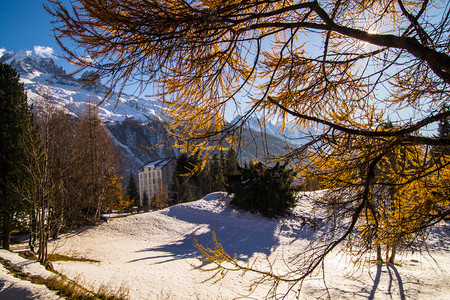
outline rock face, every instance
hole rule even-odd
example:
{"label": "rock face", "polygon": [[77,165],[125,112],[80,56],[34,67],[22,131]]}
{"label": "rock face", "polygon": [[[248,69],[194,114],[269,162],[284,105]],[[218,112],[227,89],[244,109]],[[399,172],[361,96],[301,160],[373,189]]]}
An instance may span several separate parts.
{"label": "rock face", "polygon": [[105,125],[115,140],[122,150],[124,162],[128,169],[135,171],[137,170],[148,161],[159,159],[163,157],[177,157],[177,151],[172,146],[172,142],[168,136],[162,130],[160,123],[151,120],[147,123],[132,119],[128,119],[121,122],[110,122]]}

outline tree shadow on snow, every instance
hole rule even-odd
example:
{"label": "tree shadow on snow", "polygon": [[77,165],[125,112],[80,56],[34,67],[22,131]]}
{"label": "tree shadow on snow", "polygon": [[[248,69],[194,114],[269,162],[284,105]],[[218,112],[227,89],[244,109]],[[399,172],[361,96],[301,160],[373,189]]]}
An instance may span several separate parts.
{"label": "tree shadow on snow", "polygon": [[32,291],[27,289],[28,288],[19,285],[13,284],[6,287],[3,281],[0,285],[0,299],[12,299],[10,300],[17,299],[37,299],[38,295]]}
{"label": "tree shadow on snow", "polygon": [[[169,208],[165,213],[168,216],[193,224],[200,225],[197,231],[186,233],[184,238],[174,243],[162,245],[138,251],[141,252],[164,252],[168,255],[151,256],[130,261],[133,262],[150,259],[165,258],[169,261],[186,258],[191,258],[196,256],[196,249],[194,245],[194,237],[205,247],[214,247],[212,232],[215,231],[216,236],[223,247],[229,254],[236,254],[239,259],[245,261],[252,257],[255,253],[262,253],[268,256],[279,244],[279,240],[274,233],[282,225],[276,220],[270,220],[263,217],[235,211],[231,210],[227,210],[216,212],[209,210],[204,210],[189,206],[178,205]],[[202,228],[201,225],[205,225],[209,229]]]}
{"label": "tree shadow on snow", "polygon": [[[393,276],[393,273],[397,282],[398,290],[398,291],[400,295],[400,299],[406,299],[403,283],[403,282],[399,273],[394,264],[388,262],[388,263],[385,264],[387,269],[389,278],[387,294],[392,298],[393,296],[392,291],[394,279]],[[372,290],[370,294],[369,299],[375,299],[375,293],[377,289],[380,282],[382,271],[383,263],[378,263],[377,268],[377,272],[374,280],[374,284]]]}

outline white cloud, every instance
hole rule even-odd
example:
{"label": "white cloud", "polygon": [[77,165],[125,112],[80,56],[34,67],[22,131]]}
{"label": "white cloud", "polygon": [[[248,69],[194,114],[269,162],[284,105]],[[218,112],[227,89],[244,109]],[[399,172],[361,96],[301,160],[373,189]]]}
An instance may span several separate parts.
{"label": "white cloud", "polygon": [[0,57],[4,56],[3,55],[6,51],[6,49],[4,48],[0,48]]}
{"label": "white cloud", "polygon": [[34,53],[38,56],[40,56],[46,58],[50,58],[50,57],[54,58],[53,51],[54,51],[52,47],[38,46],[34,46]]}

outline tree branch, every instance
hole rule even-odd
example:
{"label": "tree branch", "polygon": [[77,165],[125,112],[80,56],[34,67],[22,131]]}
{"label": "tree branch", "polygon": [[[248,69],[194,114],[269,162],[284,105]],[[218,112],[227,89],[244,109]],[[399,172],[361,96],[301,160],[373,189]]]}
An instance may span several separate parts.
{"label": "tree branch", "polygon": [[[425,126],[443,119],[450,116],[450,111],[447,111],[432,115],[414,124],[398,130],[388,131],[375,131],[350,128],[340,125],[315,117],[303,114],[289,109],[282,105],[272,97],[268,96],[268,100],[282,110],[292,116],[302,119],[311,121],[328,126],[336,130],[352,135],[371,137],[395,137],[407,135],[416,132],[420,129]],[[417,144],[442,145],[450,145],[450,138],[431,138],[416,136],[408,136],[406,139]]]}

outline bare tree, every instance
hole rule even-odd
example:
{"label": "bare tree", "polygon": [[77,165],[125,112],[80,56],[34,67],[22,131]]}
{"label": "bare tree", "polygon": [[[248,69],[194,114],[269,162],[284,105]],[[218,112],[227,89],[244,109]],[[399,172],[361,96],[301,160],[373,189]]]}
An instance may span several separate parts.
{"label": "bare tree", "polygon": [[74,203],[78,210],[78,222],[82,223],[96,223],[99,219],[102,211],[110,199],[106,199],[107,195],[116,194],[109,191],[117,189],[117,178],[121,178],[120,169],[121,158],[120,153],[113,141],[111,137],[103,126],[103,123],[98,114],[98,107],[94,104],[90,102],[85,109],[84,114],[78,122],[77,126],[74,146],[78,155],[77,163],[79,168],[79,177],[76,181],[72,183],[78,192],[77,203]]}
{"label": "bare tree", "polygon": [[43,265],[47,265],[48,261],[48,256],[47,247],[51,234],[59,224],[58,220],[59,212],[59,207],[57,199],[61,197],[62,189],[62,185],[61,178],[55,176],[55,168],[58,158],[54,155],[56,134],[61,128],[57,126],[53,127],[56,123],[52,122],[52,114],[56,112],[48,105],[50,97],[47,90],[43,89],[40,92],[43,111],[34,117],[36,123],[39,124],[36,131],[30,130],[26,138],[20,146],[23,150],[27,152],[28,161],[21,166],[27,176],[20,186],[16,187],[24,199],[30,206],[30,249],[34,252],[37,245],[38,259]]}
{"label": "bare tree", "polygon": [[156,207],[156,208],[160,209],[168,207],[169,194],[168,187],[160,181],[159,181],[157,185],[157,188],[153,198],[152,205],[152,207]]}
{"label": "bare tree", "polygon": [[35,133],[32,129],[19,147],[27,154],[28,160],[20,166],[27,176],[16,189],[30,206],[30,249],[38,252],[38,260],[47,265],[47,245],[50,238],[57,238],[61,229],[70,229],[83,225],[96,223],[100,218],[100,214],[107,204],[117,199],[109,199],[121,196],[122,191],[119,179],[119,173],[120,155],[97,115],[88,110],[87,115],[80,120],[52,106],[51,96],[48,90],[42,88],[40,92],[41,96],[37,101],[36,106],[40,108],[33,117],[36,125]]}

